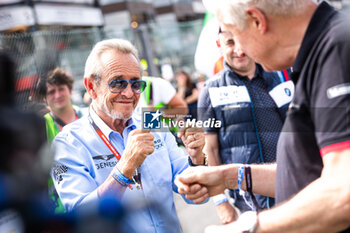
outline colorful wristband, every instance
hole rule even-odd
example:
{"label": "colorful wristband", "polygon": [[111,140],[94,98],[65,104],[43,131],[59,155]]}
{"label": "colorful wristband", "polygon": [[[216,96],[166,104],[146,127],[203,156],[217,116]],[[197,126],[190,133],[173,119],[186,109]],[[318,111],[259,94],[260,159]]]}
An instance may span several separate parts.
{"label": "colorful wristband", "polygon": [[241,186],[242,186],[243,177],[244,177],[245,166],[241,164],[238,167],[237,185],[240,195],[244,195],[244,191],[243,191]]}
{"label": "colorful wristband", "polygon": [[258,211],[260,208],[255,196],[253,193],[252,188],[253,187],[252,180],[252,175],[250,166],[246,166],[245,169],[245,173],[246,183],[247,191],[250,195],[253,203],[254,208],[253,209],[254,211]]}
{"label": "colorful wristband", "polygon": [[223,203],[228,201],[228,200],[225,194],[220,194],[218,195],[217,195],[213,197],[213,201],[215,205],[216,206],[217,206]]}
{"label": "colorful wristband", "polygon": [[215,206],[217,206],[223,203],[228,201],[228,199],[226,198],[224,199],[217,201],[219,202],[214,202]]}
{"label": "colorful wristband", "polygon": [[123,186],[128,186],[130,184],[134,184],[134,181],[133,180],[126,177],[121,173],[117,167],[115,167],[112,172],[112,177]]}

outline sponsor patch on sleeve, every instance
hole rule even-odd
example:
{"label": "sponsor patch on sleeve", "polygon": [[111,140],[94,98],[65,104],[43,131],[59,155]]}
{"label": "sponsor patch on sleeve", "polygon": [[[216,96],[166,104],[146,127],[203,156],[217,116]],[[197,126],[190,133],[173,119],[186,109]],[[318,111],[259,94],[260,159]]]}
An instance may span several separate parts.
{"label": "sponsor patch on sleeve", "polygon": [[328,99],[332,99],[340,96],[350,94],[350,83],[347,83],[343,84],[337,85],[333,87],[327,89],[327,95]]}
{"label": "sponsor patch on sleeve", "polygon": [[63,179],[62,174],[67,173],[68,169],[68,167],[62,164],[58,163],[57,164],[56,163],[52,169],[53,173],[53,176],[54,178],[58,185]]}
{"label": "sponsor patch on sleeve", "polygon": [[294,85],[292,81],[288,81],[283,83],[282,83],[277,86],[269,92],[270,96],[272,97],[276,104],[279,108],[284,105],[292,101],[294,94]]}

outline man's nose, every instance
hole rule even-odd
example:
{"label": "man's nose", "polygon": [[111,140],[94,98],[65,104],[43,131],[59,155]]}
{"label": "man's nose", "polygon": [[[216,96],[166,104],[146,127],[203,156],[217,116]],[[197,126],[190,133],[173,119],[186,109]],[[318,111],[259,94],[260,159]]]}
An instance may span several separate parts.
{"label": "man's nose", "polygon": [[133,97],[134,93],[131,87],[131,85],[129,82],[127,86],[121,93],[121,94],[127,97],[128,98],[129,98]]}
{"label": "man's nose", "polygon": [[245,55],[245,54],[241,48],[240,46],[235,46],[234,53],[237,55],[235,56],[242,57]]}
{"label": "man's nose", "polygon": [[59,98],[61,95],[60,91],[55,91],[54,94],[54,98]]}
{"label": "man's nose", "polygon": [[237,56],[242,57],[246,54],[244,53],[241,45],[236,39],[235,41],[235,45],[234,52]]}

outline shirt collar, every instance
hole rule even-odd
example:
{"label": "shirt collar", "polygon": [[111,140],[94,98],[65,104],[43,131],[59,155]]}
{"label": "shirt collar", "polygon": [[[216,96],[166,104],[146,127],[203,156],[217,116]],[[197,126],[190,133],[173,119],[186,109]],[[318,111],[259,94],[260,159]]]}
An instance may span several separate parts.
{"label": "shirt collar", "polygon": [[[97,114],[92,107],[89,107],[89,113],[92,119],[98,127],[102,132],[105,135],[109,137],[110,137],[110,134],[114,132]],[[129,129],[131,130],[136,128],[136,126],[134,123],[134,122],[133,118],[131,118],[127,121],[127,125],[125,129]]]}
{"label": "shirt collar", "polygon": [[299,75],[313,46],[315,42],[322,32],[328,23],[329,22],[329,18],[333,16],[337,11],[332,8],[328,3],[322,2],[317,8],[312,17],[309,24],[305,34],[300,48],[293,66],[292,78],[295,83],[297,82]]}

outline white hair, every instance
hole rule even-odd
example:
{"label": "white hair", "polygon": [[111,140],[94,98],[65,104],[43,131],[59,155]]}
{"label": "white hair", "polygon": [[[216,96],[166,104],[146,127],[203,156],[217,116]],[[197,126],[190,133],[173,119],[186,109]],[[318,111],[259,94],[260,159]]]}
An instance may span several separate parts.
{"label": "white hair", "polygon": [[309,5],[312,0],[220,0],[216,12],[217,16],[222,23],[235,26],[241,30],[247,26],[246,23],[247,20],[245,12],[249,7],[255,7],[261,10],[264,14],[269,15],[292,16],[299,14]]}
{"label": "white hair", "polygon": [[92,50],[89,55],[87,59],[85,64],[85,68],[84,77],[89,77],[93,75],[96,75],[101,76],[102,74],[103,68],[100,62],[100,55],[107,51],[114,51],[126,54],[132,54],[137,60],[137,61],[140,65],[140,73],[142,73],[142,69],[138,55],[137,49],[128,41],[123,39],[107,39],[109,40],[104,40],[97,43]]}

